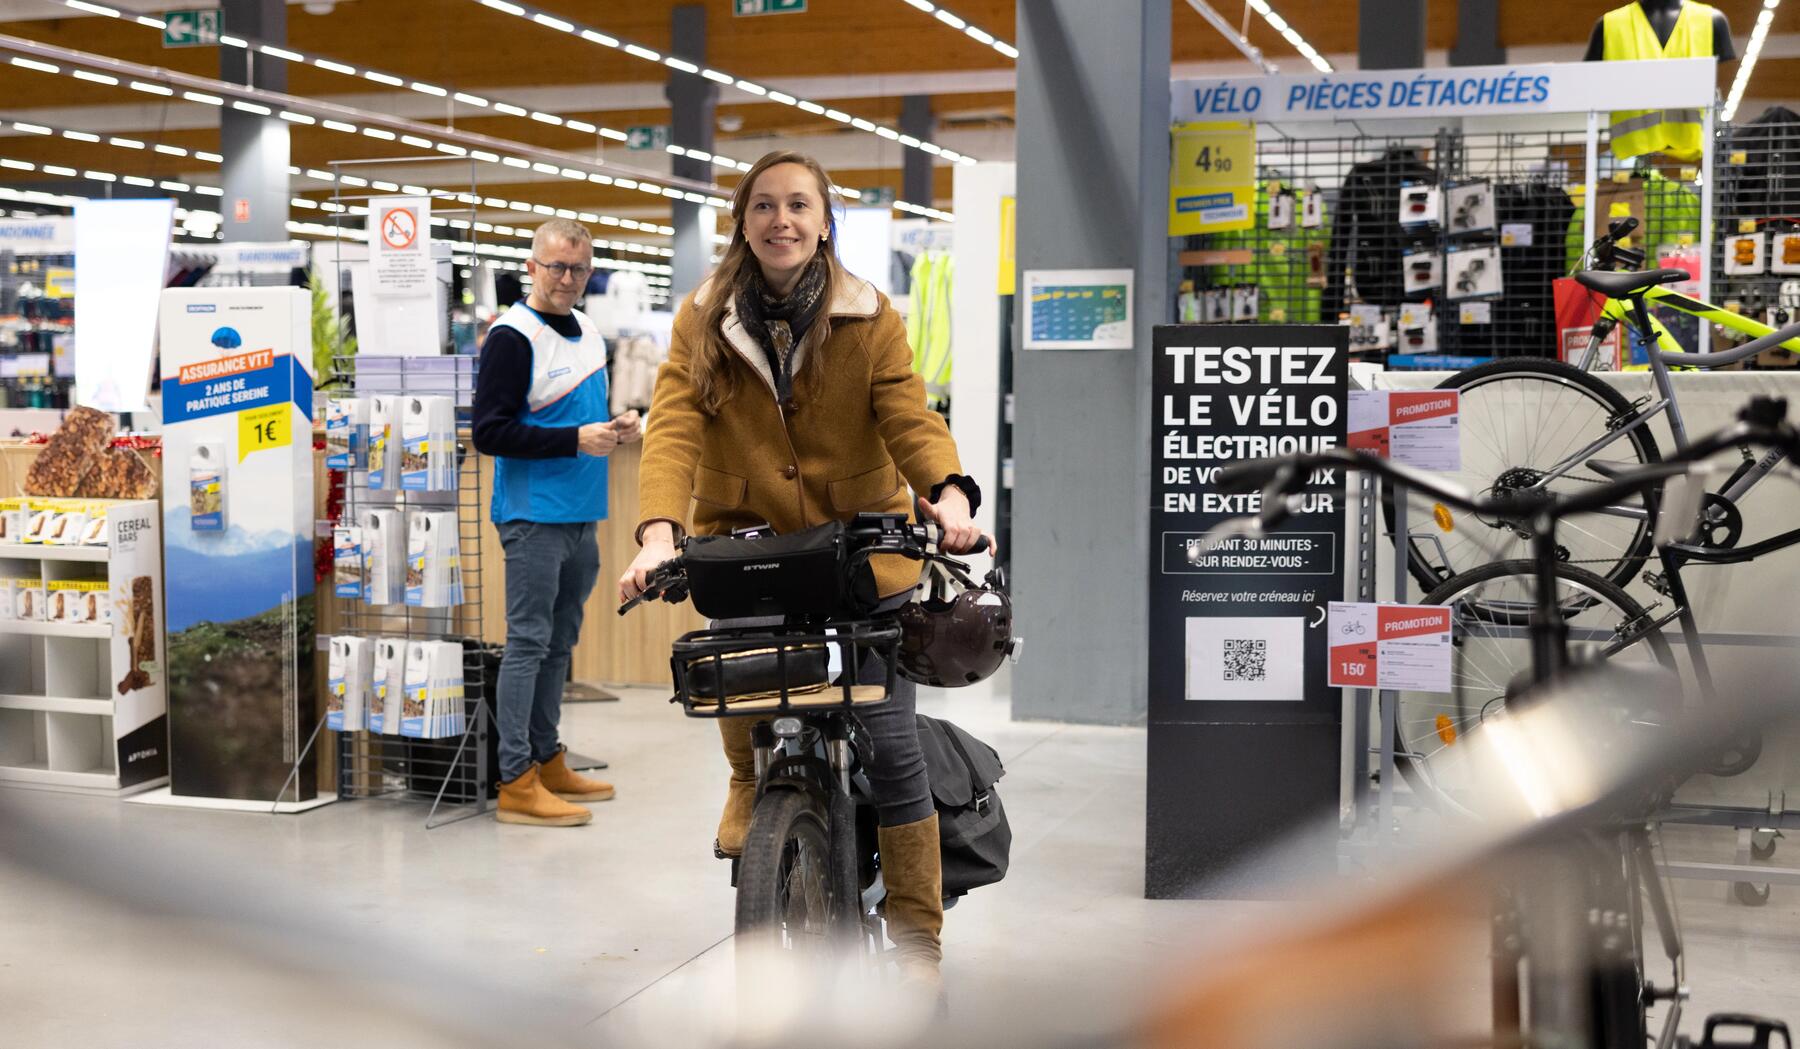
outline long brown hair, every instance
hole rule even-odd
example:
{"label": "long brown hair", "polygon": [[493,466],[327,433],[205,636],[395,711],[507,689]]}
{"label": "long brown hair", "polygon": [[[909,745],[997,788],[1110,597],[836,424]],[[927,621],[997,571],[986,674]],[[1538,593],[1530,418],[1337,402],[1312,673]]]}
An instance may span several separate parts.
{"label": "long brown hair", "polygon": [[754,164],[737,185],[731,203],[733,226],[730,242],[721,261],[711,277],[707,301],[701,305],[703,340],[692,366],[692,382],[701,412],[712,417],[736,394],[740,373],[730,365],[735,353],[723,335],[724,317],[741,288],[754,278],[758,264],[745,234],[745,213],[757,179],[769,168],[782,164],[798,164],[808,169],[816,181],[826,219],[827,239],[815,249],[825,254],[828,263],[819,314],[795,352],[801,352],[801,373],[795,383],[810,393],[816,391],[818,366],[808,367],[831,333],[830,308],[844,272],[836,254],[837,214],[832,180],[814,157],[795,151],[777,151],[766,154]]}

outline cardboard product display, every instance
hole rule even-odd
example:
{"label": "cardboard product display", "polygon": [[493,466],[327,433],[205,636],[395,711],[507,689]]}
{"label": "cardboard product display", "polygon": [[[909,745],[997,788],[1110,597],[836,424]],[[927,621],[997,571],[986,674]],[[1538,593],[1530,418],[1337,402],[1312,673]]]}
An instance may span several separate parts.
{"label": "cardboard product display", "polygon": [[227,522],[225,505],[226,449],[222,443],[201,443],[196,445],[188,464],[190,526],[194,531],[225,532]]}
{"label": "cardboard product display", "polygon": [[329,644],[328,673],[327,726],[334,731],[360,731],[369,728],[371,686],[374,650],[374,644],[369,639],[350,635],[339,635],[331,638]]}
{"label": "cardboard product display", "polygon": [[366,467],[369,429],[369,401],[364,398],[334,398],[328,402],[325,432],[326,452],[325,465],[330,468],[347,470]]}
{"label": "cardboard product display", "polygon": [[362,512],[360,526],[363,575],[362,598],[368,605],[400,605],[405,603],[408,534],[405,513],[395,509],[370,509]]}
{"label": "cardboard product display", "polygon": [[454,511],[420,511],[410,514],[409,521],[404,603],[408,606],[435,608],[459,605],[464,601],[459,556],[458,517]]}
{"label": "cardboard product display", "polygon": [[51,610],[61,622],[78,624],[110,623],[112,619],[109,585],[105,580],[60,580],[49,585],[57,591],[61,601],[51,601]]}
{"label": "cardboard product display", "polygon": [[402,457],[400,488],[411,491],[450,491],[456,487],[455,468],[455,411],[452,399],[444,396],[409,396],[401,398]]}
{"label": "cardboard product display", "polygon": [[399,442],[398,411],[400,398],[396,396],[377,395],[369,398],[367,460],[368,471],[367,484],[370,491],[399,490],[399,458],[397,452]]}
{"label": "cardboard product display", "polygon": [[414,641],[407,644],[404,674],[405,688],[400,735],[413,738],[442,738],[461,734],[464,730],[464,676],[461,644],[445,641]]}
{"label": "cardboard product display", "polygon": [[365,591],[366,567],[361,528],[356,526],[340,526],[333,527],[333,575],[335,596],[344,598],[361,599]]}
{"label": "cardboard product display", "polygon": [[88,407],[78,407],[68,412],[61,425],[33,462],[26,476],[24,490],[27,495],[58,497],[71,497],[79,494],[83,481],[106,450],[116,431],[115,419],[110,414]]}
{"label": "cardboard product display", "polygon": [[374,638],[371,681],[371,701],[368,727],[371,732],[390,735],[399,735],[401,730],[403,697],[405,692],[406,639],[397,637]]}

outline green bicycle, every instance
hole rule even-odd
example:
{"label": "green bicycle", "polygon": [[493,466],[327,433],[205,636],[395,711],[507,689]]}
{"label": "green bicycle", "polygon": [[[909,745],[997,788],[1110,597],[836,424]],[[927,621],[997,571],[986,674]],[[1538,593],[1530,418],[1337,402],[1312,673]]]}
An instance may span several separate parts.
{"label": "green bicycle", "polygon": [[[1610,473],[1660,461],[1662,457],[1648,423],[1664,413],[1678,450],[1689,443],[1670,369],[1678,367],[1719,368],[1778,346],[1800,351],[1800,323],[1778,329],[1663,287],[1691,276],[1675,268],[1640,271],[1646,253],[1620,244],[1637,227],[1636,219],[1620,219],[1593,243],[1575,280],[1606,300],[1583,357],[1575,364],[1543,358],[1507,358],[1456,373],[1438,386],[1461,392],[1462,470],[1446,475],[1474,493],[1492,497],[1535,489],[1565,495],[1606,482]],[[1481,565],[1527,557],[1532,536],[1528,523],[1478,515],[1435,503],[1431,523],[1415,526],[1410,535],[1410,572],[1426,592]],[[1645,492],[1563,525],[1558,557],[1623,588],[1652,555],[1658,494]],[[1704,499],[1699,546],[1729,550],[1742,534],[1741,499],[1784,460],[1779,451],[1756,458],[1749,456]],[[1603,343],[1621,325],[1636,333],[1645,348],[1655,393],[1632,401],[1590,373]],[[1748,335],[1752,340],[1720,352],[1686,352],[1649,309],[1654,304]],[[1384,508],[1390,530],[1395,526],[1395,506],[1389,499]]]}

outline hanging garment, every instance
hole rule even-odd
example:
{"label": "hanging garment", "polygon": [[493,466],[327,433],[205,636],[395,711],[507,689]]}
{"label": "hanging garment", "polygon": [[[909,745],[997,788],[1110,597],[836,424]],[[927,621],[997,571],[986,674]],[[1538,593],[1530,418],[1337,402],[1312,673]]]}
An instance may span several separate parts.
{"label": "hanging garment", "polygon": [[[1685,186],[1653,170],[1634,176],[1632,181],[1643,190],[1643,215],[1634,214],[1640,221],[1640,228],[1632,237],[1633,243],[1639,243],[1649,252],[1658,254],[1663,248],[1680,244],[1684,236],[1697,240],[1700,230],[1701,207],[1699,199]],[[1583,238],[1585,206],[1585,202],[1575,208],[1566,233],[1565,268],[1570,270],[1576,269],[1589,244]],[[1595,237],[1605,232],[1612,216],[1603,207],[1596,215]]]}
{"label": "hanging garment", "polygon": [[1760,223],[1800,216],[1800,114],[1782,106],[1772,106],[1756,119],[1733,127],[1719,150],[1715,173],[1719,179],[1717,202],[1721,229],[1736,230],[1735,219],[1752,219]]}
{"label": "hanging garment", "polygon": [[[1700,57],[1714,57],[1714,7],[1689,0],[1682,4],[1673,32],[1666,44],[1661,42],[1637,1],[1607,12],[1603,17],[1603,58],[1608,61]],[[1692,161],[1701,157],[1703,115],[1699,108],[1678,109],[1613,111],[1610,126],[1611,149],[1616,157],[1625,158],[1660,152],[1679,160]]]}
{"label": "hanging garment", "polygon": [[1402,256],[1404,249],[1423,237],[1435,245],[1439,234],[1408,231],[1399,224],[1401,182],[1415,182],[1435,185],[1439,181],[1436,171],[1422,161],[1416,148],[1393,147],[1375,159],[1351,166],[1340,189],[1327,260],[1327,285],[1320,305],[1325,318],[1332,321],[1352,303],[1396,306],[1405,300]]}
{"label": "hanging garment", "polygon": [[652,399],[657,369],[668,357],[668,347],[651,335],[631,335],[615,340],[612,344],[611,376],[609,387],[612,415],[616,417],[630,410],[647,411]]}
{"label": "hanging garment", "polygon": [[929,394],[946,395],[952,374],[951,317],[953,271],[953,260],[948,252],[928,251],[917,256],[911,270],[911,302],[907,323],[908,341],[912,351],[914,371],[925,380]]}

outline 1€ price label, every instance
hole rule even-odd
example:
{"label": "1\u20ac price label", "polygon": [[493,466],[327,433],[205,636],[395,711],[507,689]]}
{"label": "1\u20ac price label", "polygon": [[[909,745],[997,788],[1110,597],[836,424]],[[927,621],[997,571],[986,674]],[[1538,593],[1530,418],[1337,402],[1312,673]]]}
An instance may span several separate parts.
{"label": "1\u20ac price label", "polygon": [[290,446],[292,442],[291,403],[283,402],[275,405],[247,410],[238,414],[238,445],[240,462],[254,452]]}

